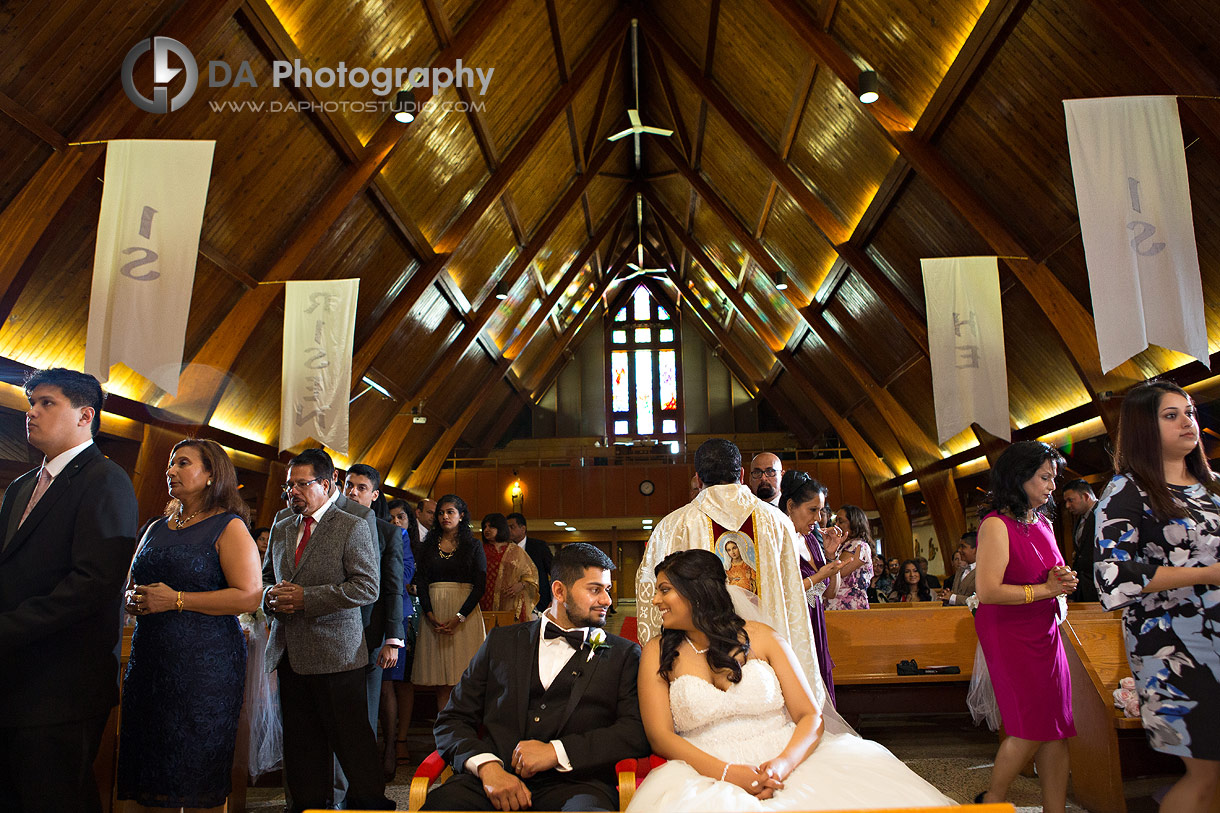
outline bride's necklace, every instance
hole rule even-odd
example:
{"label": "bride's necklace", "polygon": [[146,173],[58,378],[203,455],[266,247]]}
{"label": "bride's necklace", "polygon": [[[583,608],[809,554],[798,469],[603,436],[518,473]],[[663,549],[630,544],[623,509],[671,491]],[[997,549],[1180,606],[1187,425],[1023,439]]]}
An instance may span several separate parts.
{"label": "bride's necklace", "polygon": [[204,510],[201,508],[193,513],[185,519],[182,518],[183,510],[183,506],[180,502],[177,513],[174,519],[176,529],[180,530]]}
{"label": "bride's necklace", "polygon": [[707,652],[710,647],[710,643],[708,648],[701,649],[697,648],[688,636],[684,636],[686,641],[692,650],[698,655],[703,655]]}

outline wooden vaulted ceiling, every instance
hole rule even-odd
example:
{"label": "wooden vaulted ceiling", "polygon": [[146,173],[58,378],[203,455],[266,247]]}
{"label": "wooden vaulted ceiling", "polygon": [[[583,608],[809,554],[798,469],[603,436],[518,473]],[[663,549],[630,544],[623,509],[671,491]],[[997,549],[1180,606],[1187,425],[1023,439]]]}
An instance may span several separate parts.
{"label": "wooden vaulted ceiling", "polygon": [[[176,399],[124,367],[111,376],[110,391],[270,445],[278,435],[282,285],[288,279],[360,277],[353,395],[366,374],[394,396],[359,398],[352,406],[350,459],[371,462],[397,484],[425,491],[454,445],[490,448],[527,404],[547,391],[635,258],[637,194],[643,196],[645,259],[667,269],[661,282],[749,392],[770,400],[806,440],[829,426],[851,450],[882,503],[912,470],[929,500],[957,502],[947,460],[960,462],[995,447],[980,431],[936,444],[920,258],[973,254],[1000,254],[1013,429],[1034,428],[1062,413],[1113,420],[1106,392],[1188,363],[1182,355],[1153,347],[1106,377],[1099,368],[1061,107],[1063,98],[1139,94],[1220,95],[1220,23],[1207,0],[729,0],[383,0],[338,4],[324,0],[121,0],[65,3],[9,3],[0,10],[0,290],[0,356],[32,366],[82,364],[103,148],[67,143],[120,137],[216,139],[217,145],[186,342],[187,364]],[[379,112],[343,108],[373,98],[367,89],[272,87],[271,60],[298,60],[306,66],[477,66],[496,70],[486,93],[416,88],[416,101],[436,103],[405,127]],[[200,63],[249,61],[260,87],[200,88],[185,108],[162,117],[141,113],[121,93],[118,68],[131,45],[156,33],[185,42]],[[1202,97],[1181,102],[1212,351],[1220,344],[1220,102]],[[638,18],[641,119],[674,137],[644,136],[638,171],[630,138],[609,143],[632,107],[631,19]],[[881,100],[868,107],[855,99],[858,73],[867,67],[881,76]],[[216,111],[226,102],[310,103],[305,112]],[[429,423],[413,424],[408,409],[420,403]]]}

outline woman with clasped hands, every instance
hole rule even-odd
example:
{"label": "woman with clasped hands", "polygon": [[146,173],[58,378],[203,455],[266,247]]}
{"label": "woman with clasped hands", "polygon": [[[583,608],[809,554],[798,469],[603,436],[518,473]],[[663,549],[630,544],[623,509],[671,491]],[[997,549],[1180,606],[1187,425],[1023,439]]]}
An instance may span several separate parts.
{"label": "woman with clasped hands", "polygon": [[1123,609],[1129,662],[1136,681],[1144,730],[1153,749],[1182,758],[1187,771],[1161,801],[1160,811],[1180,813],[1209,810],[1220,779],[1220,607],[1218,551],[1220,547],[1220,481],[1209,466],[1202,445],[1195,406],[1188,394],[1175,384],[1155,380],[1133,387],[1122,404],[1114,469],[1118,474],[1106,487],[1096,508],[1095,576],[1103,608]]}
{"label": "woman with clasped hands", "polygon": [[165,475],[171,499],[162,517],[149,524],[135,556],[125,610],[137,618],[129,663],[123,679],[123,704],[118,766],[118,797],[154,808],[222,809],[231,788],[232,763],[246,674],[246,644],[236,616],[257,609],[263,584],[257,547],[246,526],[248,508],[239,495],[235,469],[221,446],[210,440],[186,439],[173,448]]}
{"label": "woman with clasped hands", "polygon": [[1035,757],[1045,813],[1061,813],[1065,810],[1069,759],[1066,738],[1074,736],[1068,663],[1059,633],[1060,609],[1077,584],[1076,574],[1066,567],[1056,544],[1049,514],[1053,509],[1056,474],[1065,461],[1054,447],[1036,440],[1011,444],[1000,456],[991,473],[990,509],[979,526],[976,588],[980,604],[974,621],[1006,733],[995,760],[989,789],[978,795],[975,802],[1002,802],[1015,775]]}
{"label": "woman with clasped hands", "polygon": [[[655,567],[656,591],[651,603],[659,610],[663,632],[645,645],[639,665],[638,694],[644,728],[654,752],[670,761],[649,773],[632,799],[628,811],[701,811],[816,810],[945,805],[952,802],[879,745],[851,734],[827,732],[813,692],[789,644],[767,624],[743,619],[735,610],[719,556],[707,550],[685,550],[671,554]],[[846,776],[869,777],[865,782],[846,780]]]}

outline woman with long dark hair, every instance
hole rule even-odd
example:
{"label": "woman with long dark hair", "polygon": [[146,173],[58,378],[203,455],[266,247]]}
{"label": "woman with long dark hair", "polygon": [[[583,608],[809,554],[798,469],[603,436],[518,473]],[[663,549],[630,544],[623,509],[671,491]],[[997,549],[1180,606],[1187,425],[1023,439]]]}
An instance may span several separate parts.
{"label": "woman with long dark hair", "polygon": [[889,602],[927,602],[932,600],[932,593],[931,588],[919,567],[916,559],[907,559],[901,563],[898,574],[889,597]]}
{"label": "woman with long dark hair", "polygon": [[868,517],[860,507],[853,505],[844,505],[836,512],[834,524],[839,530],[843,540],[838,558],[844,563],[839,573],[840,585],[834,596],[827,602],[827,610],[869,609],[868,591],[873,578],[873,557],[871,532]]}
{"label": "woman with long dark hair", "polygon": [[1220,610],[1215,591],[1220,583],[1220,481],[1210,468],[1203,450],[1195,406],[1189,394],[1173,383],[1155,380],[1133,387],[1122,404],[1114,468],[1117,474],[1105,488],[1095,512],[1097,532],[1094,570],[1101,603],[1107,609],[1123,608],[1129,662],[1137,683],[1143,726],[1153,749],[1182,758],[1187,771],[1162,800],[1160,810],[1186,813],[1208,810],[1220,781]]}
{"label": "woman with long dark hair", "polygon": [[1042,792],[1043,809],[1049,813],[1065,811],[1068,775],[1067,737],[1074,736],[1068,663],[1059,632],[1060,610],[1078,582],[1074,573],[1065,565],[1052,529],[1055,479],[1065,460],[1054,447],[1036,440],[1013,443],[1001,453],[991,473],[990,510],[979,525],[976,588],[980,604],[975,615],[975,625],[1006,734],[996,756],[989,789],[978,795],[977,801],[1003,802],[1010,783],[1031,758],[1035,758]]}
{"label": "woman with long dark hair", "polygon": [[[652,602],[661,614],[662,634],[646,644],[640,661],[638,687],[641,716],[653,751],[669,761],[645,778],[627,809],[633,811],[804,810],[952,804],[881,746],[852,735],[826,732],[811,689],[790,646],[766,624],[743,619],[734,609],[721,559],[709,550],[687,550],[670,554],[655,567],[656,589]],[[869,776],[869,782],[843,781],[848,775]]]}
{"label": "woman with long dark hair", "polygon": [[165,474],[170,498],[163,516],[147,524],[132,565],[125,610],[137,619],[129,662],[123,678],[123,708],[118,767],[118,799],[133,800],[139,807],[221,809],[231,789],[231,771],[246,674],[247,648],[236,615],[257,609],[263,589],[257,547],[247,528],[248,507],[239,495],[235,469],[221,446],[213,441],[189,438],[174,445]]}
{"label": "woman with long dark hair", "polygon": [[832,555],[828,555],[824,546],[830,544],[838,546],[838,536],[831,542],[824,542],[816,523],[825,500],[825,488],[803,471],[791,470],[784,473],[781,483],[780,510],[786,513],[805,544],[808,558],[802,556],[798,564],[809,612],[820,673],[832,703],[835,701],[832,673],[834,663],[828,647],[824,600],[834,597],[839,585],[838,573],[843,565]]}
{"label": "woman with long dark hair", "polygon": [[417,686],[436,686],[438,709],[444,708],[454,687],[486,636],[479,602],[485,590],[487,565],[482,546],[476,540],[470,526],[469,511],[464,499],[449,493],[438,499],[432,527],[420,545],[420,556],[416,564],[416,583],[424,623],[420,624],[411,682]]}

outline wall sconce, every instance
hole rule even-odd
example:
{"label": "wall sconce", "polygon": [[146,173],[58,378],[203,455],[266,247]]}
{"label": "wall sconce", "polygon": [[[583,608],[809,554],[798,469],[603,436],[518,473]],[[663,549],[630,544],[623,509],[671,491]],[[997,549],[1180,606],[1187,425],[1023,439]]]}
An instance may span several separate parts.
{"label": "wall sconce", "polygon": [[[510,494],[513,510],[519,513],[523,513],[523,490],[519,479],[515,479],[510,489]],[[517,478],[517,471],[514,471],[514,477]]]}
{"label": "wall sconce", "polygon": [[879,79],[877,73],[871,70],[861,71],[858,82],[858,97],[861,102],[865,104],[871,104],[879,100]]}

